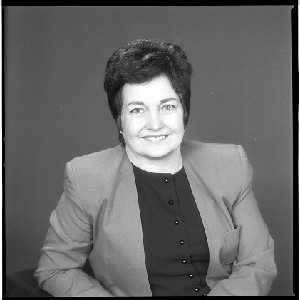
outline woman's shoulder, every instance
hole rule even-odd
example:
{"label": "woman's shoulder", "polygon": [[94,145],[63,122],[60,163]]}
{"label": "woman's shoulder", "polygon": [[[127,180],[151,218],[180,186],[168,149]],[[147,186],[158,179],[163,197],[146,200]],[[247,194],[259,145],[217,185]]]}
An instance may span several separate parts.
{"label": "woman's shoulder", "polygon": [[202,142],[194,140],[188,139],[184,139],[182,143],[182,155],[186,158],[194,159],[217,160],[225,161],[235,159],[239,159],[240,153],[242,147],[239,145],[227,143],[212,143]]}
{"label": "woman's shoulder", "polygon": [[188,140],[182,144],[183,148],[182,154],[186,169],[193,172],[190,174],[196,174],[201,177],[201,178],[213,193],[219,194],[222,199],[223,195],[225,199],[236,199],[240,192],[243,185],[242,179],[248,182],[251,182],[252,173],[250,165],[247,161],[247,158],[242,146],[236,144],[210,143],[206,143]]}
{"label": "woman's shoulder", "polygon": [[72,169],[76,172],[83,173],[106,172],[106,173],[110,170],[117,168],[124,158],[126,154],[125,149],[121,145],[117,145],[117,146],[84,155],[78,157],[74,157],[69,163],[72,165]]}

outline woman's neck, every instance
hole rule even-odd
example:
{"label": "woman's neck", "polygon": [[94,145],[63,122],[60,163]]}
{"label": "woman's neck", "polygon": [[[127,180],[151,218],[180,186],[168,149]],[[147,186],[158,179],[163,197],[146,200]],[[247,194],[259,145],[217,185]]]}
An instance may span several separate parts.
{"label": "woman's neck", "polygon": [[162,158],[151,158],[141,157],[132,151],[129,147],[125,146],[125,149],[128,157],[131,162],[136,166],[141,169],[149,172],[160,173],[169,173],[174,174],[179,171],[182,167],[182,159],[180,149],[180,147],[179,147],[171,153],[168,155]]}

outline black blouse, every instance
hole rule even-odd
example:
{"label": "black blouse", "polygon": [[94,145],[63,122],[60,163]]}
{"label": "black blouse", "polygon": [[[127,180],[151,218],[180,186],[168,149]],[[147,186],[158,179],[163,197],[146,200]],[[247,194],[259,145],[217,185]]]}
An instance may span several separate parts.
{"label": "black blouse", "polygon": [[206,283],[206,275],[209,262],[209,251],[205,232],[200,214],[195,202],[184,168],[174,174],[166,173],[154,173],[145,171],[133,165],[133,169],[136,183],[143,233],[143,239],[145,255],[145,260],[148,276],[150,286],[153,296],[198,296],[208,294],[209,288]]}

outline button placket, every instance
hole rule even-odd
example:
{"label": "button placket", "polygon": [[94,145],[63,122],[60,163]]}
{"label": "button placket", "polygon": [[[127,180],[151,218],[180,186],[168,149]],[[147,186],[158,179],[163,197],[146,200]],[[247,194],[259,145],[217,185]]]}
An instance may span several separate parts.
{"label": "button placket", "polygon": [[[185,233],[186,233],[185,228],[183,221],[182,219],[181,221],[181,213],[180,209],[177,204],[177,196],[173,182],[171,177],[170,179],[166,177],[162,179],[162,183],[168,191],[167,202],[169,206],[169,208],[173,210],[176,206],[178,213],[177,218],[173,221],[175,226],[179,229],[181,229],[178,233],[179,237],[177,245],[185,247],[186,246],[183,246],[187,244],[185,236],[184,232]],[[196,276],[192,270],[188,274],[189,277],[191,281],[191,283],[194,282],[191,287],[192,288],[194,293],[199,293],[200,289],[197,285],[197,280]],[[188,259],[189,255],[189,251],[188,248],[180,248],[185,250],[182,257],[187,257],[185,258],[180,258],[180,260],[181,264],[185,265],[189,265]],[[183,226],[183,228],[181,224],[179,227],[175,225],[180,225],[182,222]],[[180,240],[180,236],[182,237]]]}
{"label": "button placket", "polygon": [[[189,208],[188,204],[191,197],[185,189],[181,189],[181,177],[172,176],[170,173],[155,175],[148,180],[147,173],[141,175],[141,177],[137,176],[137,181],[141,178],[142,184],[139,191],[141,190],[139,200],[142,204],[143,212],[150,212],[145,214],[145,220],[148,221],[149,226],[145,228],[151,233],[144,237],[150,237],[149,241],[153,240],[157,244],[157,248],[167,249],[169,257],[176,261],[176,271],[179,270],[182,277],[182,287],[189,289],[188,294],[192,296],[200,296],[207,291],[202,288],[202,282],[199,281],[198,271],[195,267],[192,260],[192,252],[193,240],[190,236]],[[150,266],[152,267],[151,263],[162,259],[165,256],[159,255],[155,256],[150,250],[149,257]],[[163,217],[161,223],[155,221],[153,215],[160,212]],[[163,270],[167,276],[172,276],[171,272]],[[154,271],[160,272],[159,267]],[[199,293],[195,291],[195,288],[199,289]],[[157,251],[158,254],[165,251]],[[149,192],[148,189],[148,182],[149,184]],[[145,202],[140,201],[145,199]],[[144,205],[146,209],[143,208]]]}

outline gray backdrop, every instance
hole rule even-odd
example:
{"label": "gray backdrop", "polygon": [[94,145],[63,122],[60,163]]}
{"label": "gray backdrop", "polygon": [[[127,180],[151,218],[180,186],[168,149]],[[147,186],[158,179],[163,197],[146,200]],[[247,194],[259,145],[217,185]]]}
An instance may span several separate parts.
{"label": "gray backdrop", "polygon": [[115,49],[136,37],[156,37],[177,43],[185,49],[194,69],[192,92],[191,114],[186,137],[207,142],[242,143],[254,167],[254,190],[263,216],[275,241],[275,259],[279,270],[270,295],[292,295],[292,147],[291,6],[155,7],[6,7],[4,11],[4,43],[5,57],[4,64],[5,110],[5,187],[6,265],[7,271],[36,267],[49,222],[49,217],[62,192],[63,173],[66,162],[72,158],[117,145],[117,131],[107,105],[106,96],[102,87],[104,67],[109,57]]}

